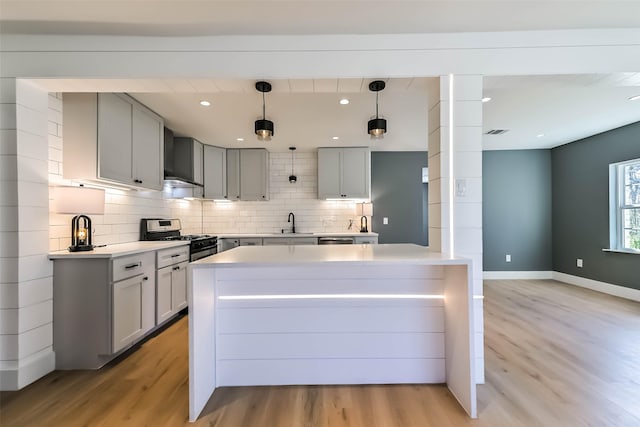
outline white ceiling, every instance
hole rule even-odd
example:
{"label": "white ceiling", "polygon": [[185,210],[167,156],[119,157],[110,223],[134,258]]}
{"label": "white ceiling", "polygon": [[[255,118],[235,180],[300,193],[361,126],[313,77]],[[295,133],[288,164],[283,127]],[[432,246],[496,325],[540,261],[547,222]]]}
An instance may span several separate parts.
{"label": "white ceiling", "polygon": [[[309,0],[286,1],[152,0],[83,0],[0,0],[0,33],[47,34],[188,36],[244,34],[373,34],[609,28],[638,28],[640,1],[588,1],[511,0],[507,1],[461,0],[427,1],[378,0],[319,1]],[[508,129],[507,134],[483,136],[484,149],[548,148],[640,120],[640,101],[628,102],[627,97],[640,94],[640,74],[634,72],[609,75],[522,76],[486,76],[484,95],[493,99],[483,107],[483,129]],[[389,130],[383,141],[370,141],[366,134],[366,122],[375,111],[375,96],[366,88],[370,79],[283,80],[273,81],[274,91],[266,95],[267,117],[275,122],[275,137],[269,144],[272,150],[284,151],[290,146],[305,147],[372,144],[374,150],[422,150],[426,148],[426,78],[386,79],[388,86],[380,95],[380,112],[388,121]],[[241,146],[235,138],[244,137],[243,146],[258,146],[253,131],[253,121],[261,115],[261,95],[254,90],[254,81],[203,79],[199,80],[85,80],[42,81],[51,91],[103,91],[128,92],[164,117],[168,125],[180,135],[190,135],[212,145]],[[198,101],[204,98],[212,100],[212,107],[199,107]],[[337,101],[342,95],[352,100],[348,106],[340,106]]]}

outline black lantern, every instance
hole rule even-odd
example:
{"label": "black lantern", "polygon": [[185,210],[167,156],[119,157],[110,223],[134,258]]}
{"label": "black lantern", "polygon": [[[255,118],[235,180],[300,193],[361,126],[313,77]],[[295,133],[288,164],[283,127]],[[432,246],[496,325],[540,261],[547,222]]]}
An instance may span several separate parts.
{"label": "black lantern", "polygon": [[72,218],[72,225],[71,246],[67,249],[71,252],[88,251],[93,250],[94,246],[92,244],[92,231],[91,221],[89,217],[85,215],[77,215]]}

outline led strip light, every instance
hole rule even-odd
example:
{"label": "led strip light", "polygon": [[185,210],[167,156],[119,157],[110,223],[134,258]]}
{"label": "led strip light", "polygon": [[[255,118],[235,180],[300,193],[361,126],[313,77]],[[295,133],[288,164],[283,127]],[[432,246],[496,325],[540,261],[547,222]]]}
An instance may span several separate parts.
{"label": "led strip light", "polygon": [[303,299],[444,299],[444,295],[430,294],[285,294],[259,295],[237,295],[219,296],[218,300],[280,300]]}

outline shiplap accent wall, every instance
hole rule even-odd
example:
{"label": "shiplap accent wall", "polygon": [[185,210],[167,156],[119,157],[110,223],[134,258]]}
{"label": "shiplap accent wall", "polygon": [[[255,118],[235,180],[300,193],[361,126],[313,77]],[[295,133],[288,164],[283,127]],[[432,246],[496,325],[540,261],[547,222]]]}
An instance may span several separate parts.
{"label": "shiplap accent wall", "polygon": [[47,257],[48,248],[47,197],[47,120],[48,110],[47,93],[25,80],[2,78],[1,82],[0,101],[0,390],[13,390],[21,388],[53,370],[55,361],[52,346],[53,339],[52,320],[52,269]]}
{"label": "shiplap accent wall", "polygon": [[[453,253],[457,256],[464,256],[473,260],[473,293],[479,297],[483,295],[482,214],[482,76],[476,75],[440,76],[440,87],[429,86],[429,114],[428,159],[430,188],[429,197],[429,245],[432,250],[449,253],[453,244]],[[476,379],[481,384],[484,380],[483,299],[477,297],[474,301],[476,365]],[[450,201],[449,190],[453,178],[454,199]],[[449,85],[453,78],[453,99],[450,99]],[[450,123],[450,105],[452,101],[454,121]],[[453,150],[449,148],[450,136],[453,130]],[[450,158],[453,158],[453,171],[450,166]]]}
{"label": "shiplap accent wall", "polygon": [[[295,214],[296,232],[337,232],[358,231],[359,217],[356,213],[356,203],[349,201],[330,201],[317,199],[317,151],[311,152],[295,152],[294,157],[294,173],[298,180],[292,184],[288,179],[291,174],[291,152],[270,152],[270,198],[268,202],[257,201],[221,202],[204,201],[204,232],[209,234],[222,233],[277,233],[291,230],[291,223],[287,222],[288,212]],[[353,220],[353,226],[349,229],[350,220]]]}

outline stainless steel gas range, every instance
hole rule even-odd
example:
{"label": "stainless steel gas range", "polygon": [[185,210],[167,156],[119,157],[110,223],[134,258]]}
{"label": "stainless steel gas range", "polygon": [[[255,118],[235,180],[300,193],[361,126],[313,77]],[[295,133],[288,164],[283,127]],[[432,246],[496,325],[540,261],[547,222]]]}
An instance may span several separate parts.
{"label": "stainless steel gas range", "polygon": [[140,240],[145,241],[155,241],[184,240],[190,242],[190,261],[194,261],[217,253],[217,236],[205,235],[181,235],[181,223],[179,219],[171,219],[143,218],[141,221]]}

